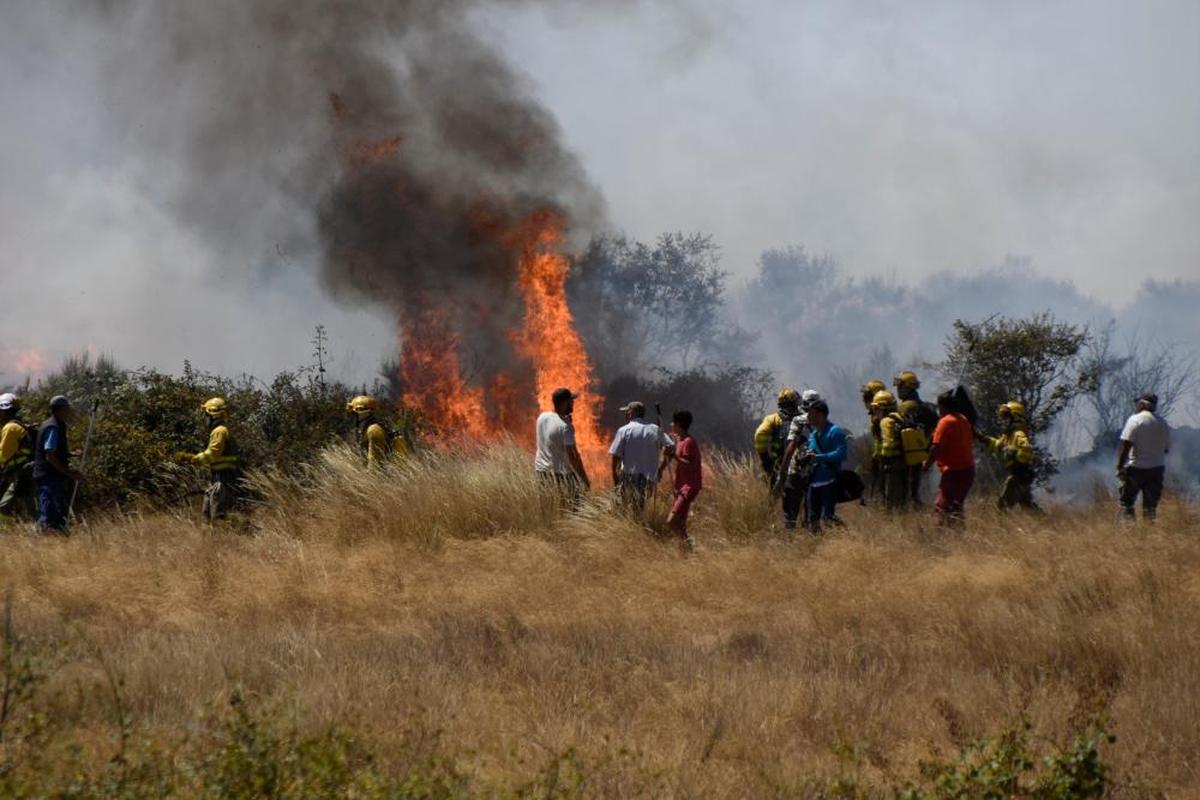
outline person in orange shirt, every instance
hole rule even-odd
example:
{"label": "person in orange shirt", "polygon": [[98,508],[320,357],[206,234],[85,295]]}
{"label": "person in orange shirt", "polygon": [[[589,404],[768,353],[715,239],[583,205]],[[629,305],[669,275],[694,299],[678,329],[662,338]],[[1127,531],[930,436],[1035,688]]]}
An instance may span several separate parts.
{"label": "person in orange shirt", "polygon": [[939,420],[933,434],[930,454],[924,465],[924,470],[928,471],[935,462],[942,473],[934,506],[934,513],[939,525],[957,528],[962,528],[965,524],[964,508],[966,499],[975,480],[975,464],[973,446],[974,434],[972,425],[959,408],[953,392],[947,391],[938,396]]}

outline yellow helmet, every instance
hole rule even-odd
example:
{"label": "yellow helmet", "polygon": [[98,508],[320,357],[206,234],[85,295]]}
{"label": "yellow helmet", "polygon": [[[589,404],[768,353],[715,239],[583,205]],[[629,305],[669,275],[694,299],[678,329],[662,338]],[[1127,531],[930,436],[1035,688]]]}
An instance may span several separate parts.
{"label": "yellow helmet", "polygon": [[915,415],[921,406],[916,400],[904,400],[899,404],[898,409],[899,413],[905,416]]}
{"label": "yellow helmet", "polygon": [[216,419],[224,419],[228,414],[228,403],[223,397],[214,397],[207,400],[202,404],[201,408],[204,413],[211,418]]}
{"label": "yellow helmet", "polygon": [[885,390],[886,386],[882,381],[873,379],[866,382],[861,388],[861,392],[864,405],[870,406],[877,392]]}
{"label": "yellow helmet", "polygon": [[910,370],[905,370],[897,374],[894,379],[894,384],[897,388],[901,388],[914,390],[920,387],[920,382],[916,373]]}
{"label": "yellow helmet", "polygon": [[777,405],[781,408],[785,406],[799,406],[801,398],[799,392],[793,388],[786,387],[779,392],[777,399]]}
{"label": "yellow helmet", "polygon": [[369,395],[359,395],[346,404],[346,410],[350,413],[365,416],[368,414],[372,414],[379,406],[375,399]]}
{"label": "yellow helmet", "polygon": [[874,410],[883,410],[895,408],[896,402],[892,393],[886,390],[879,390],[874,395],[871,402],[871,408]]}
{"label": "yellow helmet", "polygon": [[1026,420],[1026,413],[1024,405],[1016,400],[1001,404],[997,409],[997,416],[1003,418],[1011,416],[1014,421],[1019,424],[1023,424]]}

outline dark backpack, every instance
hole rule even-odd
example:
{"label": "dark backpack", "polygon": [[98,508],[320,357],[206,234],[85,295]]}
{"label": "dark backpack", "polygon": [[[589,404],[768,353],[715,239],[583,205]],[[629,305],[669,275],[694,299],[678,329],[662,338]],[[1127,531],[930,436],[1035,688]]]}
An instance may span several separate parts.
{"label": "dark backpack", "polygon": [[835,481],[834,497],[835,503],[841,503],[857,501],[863,496],[865,489],[864,482],[857,472],[849,470],[840,470]]}

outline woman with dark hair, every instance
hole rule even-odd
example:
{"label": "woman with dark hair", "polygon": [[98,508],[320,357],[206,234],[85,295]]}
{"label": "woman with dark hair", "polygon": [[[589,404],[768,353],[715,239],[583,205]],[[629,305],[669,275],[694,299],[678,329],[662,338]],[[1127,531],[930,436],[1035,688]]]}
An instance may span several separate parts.
{"label": "woman with dark hair", "polygon": [[947,391],[938,396],[939,421],[934,431],[929,456],[923,467],[927,472],[935,462],[939,466],[941,477],[934,506],[934,514],[940,525],[961,529],[965,524],[965,502],[975,478],[975,466],[973,446],[974,436],[972,424],[965,415],[955,391]]}

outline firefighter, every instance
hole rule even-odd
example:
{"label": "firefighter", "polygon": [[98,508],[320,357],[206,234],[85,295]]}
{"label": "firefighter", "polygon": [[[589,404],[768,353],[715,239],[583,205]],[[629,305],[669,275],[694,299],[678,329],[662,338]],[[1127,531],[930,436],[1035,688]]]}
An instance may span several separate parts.
{"label": "firefighter", "polygon": [[347,405],[347,411],[355,415],[357,439],[369,469],[379,468],[393,451],[392,434],[376,416],[378,405],[375,397],[361,395],[352,399]]}
{"label": "firefighter", "polygon": [[879,462],[880,437],[879,422],[872,408],[873,401],[877,393],[886,390],[886,385],[880,380],[872,379],[863,384],[860,391],[865,409],[867,413],[872,445],[869,470],[868,497],[873,501],[877,500],[883,495],[883,475]]}
{"label": "firefighter", "polygon": [[241,472],[241,461],[237,444],[228,427],[229,409],[227,401],[221,397],[213,397],[203,403],[201,408],[207,419],[209,430],[209,440],[207,448],[200,453],[193,455],[181,454],[192,464],[209,468],[212,480],[204,495],[203,516],[210,522],[215,522],[225,517],[232,508],[238,497]]}
{"label": "firefighter", "polygon": [[1004,512],[1016,505],[1031,511],[1041,511],[1032,498],[1035,456],[1028,430],[1025,408],[1021,402],[1011,401],[1000,405],[997,409],[997,417],[1003,433],[997,437],[989,437],[976,433],[977,438],[1003,460],[1007,474],[997,505]]}
{"label": "firefighter", "polygon": [[777,396],[777,411],[765,416],[754,435],[754,446],[770,487],[774,485],[781,457],[785,449],[791,421],[799,412],[801,396],[794,388],[783,388]]}
{"label": "firefighter", "polygon": [[[917,403],[916,421],[924,431],[926,439],[931,441],[933,433],[939,421],[938,409],[934,404],[923,401],[919,394],[920,381],[916,373],[906,369],[895,376],[894,381],[898,402],[911,401]],[[910,500],[914,506],[922,505],[921,494],[924,472],[922,466],[910,467],[907,481]]]}
{"label": "firefighter", "polygon": [[900,511],[906,507],[908,499],[908,468],[905,461],[902,433],[903,423],[894,395],[886,390],[879,390],[873,398],[871,408],[879,433],[876,455],[881,477],[885,507],[890,511]]}
{"label": "firefighter", "polygon": [[20,403],[17,397],[10,393],[0,394],[0,528],[10,524],[18,516],[33,521],[37,516],[33,476],[34,444],[34,433],[19,419]]}

